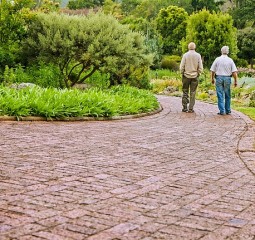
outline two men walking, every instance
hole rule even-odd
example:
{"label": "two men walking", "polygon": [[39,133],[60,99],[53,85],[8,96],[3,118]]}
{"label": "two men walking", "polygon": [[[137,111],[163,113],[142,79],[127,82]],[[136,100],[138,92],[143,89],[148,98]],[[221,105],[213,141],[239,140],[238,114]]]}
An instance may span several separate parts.
{"label": "two men walking", "polygon": [[[211,81],[213,85],[216,78],[216,89],[218,101],[219,115],[231,114],[231,107],[230,109],[231,102],[231,78],[233,75],[234,81],[234,86],[237,86],[237,69],[233,60],[228,56],[229,50],[229,46],[224,46],[221,50],[222,55],[216,58],[213,63],[210,69],[211,73]],[[196,47],[195,43],[191,41],[188,46],[189,51],[184,54],[181,61],[180,67],[180,71],[182,75],[182,88],[183,92],[182,101],[182,112],[194,112],[195,98],[197,88],[198,84],[198,76],[202,73],[203,69],[202,59],[200,54],[195,51]]]}

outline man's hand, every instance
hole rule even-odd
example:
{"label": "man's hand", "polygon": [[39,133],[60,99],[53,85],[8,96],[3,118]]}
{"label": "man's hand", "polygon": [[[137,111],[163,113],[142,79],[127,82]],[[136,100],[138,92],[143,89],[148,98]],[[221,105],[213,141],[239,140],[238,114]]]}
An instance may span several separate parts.
{"label": "man's hand", "polygon": [[234,87],[237,87],[237,82],[234,82]]}
{"label": "man's hand", "polygon": [[212,84],[216,83],[215,82],[214,78],[212,78],[211,81]]}

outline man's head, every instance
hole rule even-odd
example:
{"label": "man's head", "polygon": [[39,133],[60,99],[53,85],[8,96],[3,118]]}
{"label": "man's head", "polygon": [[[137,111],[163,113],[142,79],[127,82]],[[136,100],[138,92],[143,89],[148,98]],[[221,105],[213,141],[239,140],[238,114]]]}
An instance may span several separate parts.
{"label": "man's head", "polygon": [[225,55],[227,55],[229,52],[229,47],[227,46],[223,46],[221,49],[221,53]]}
{"label": "man's head", "polygon": [[193,42],[190,42],[188,45],[188,49],[191,50],[195,50],[196,46],[197,45]]}

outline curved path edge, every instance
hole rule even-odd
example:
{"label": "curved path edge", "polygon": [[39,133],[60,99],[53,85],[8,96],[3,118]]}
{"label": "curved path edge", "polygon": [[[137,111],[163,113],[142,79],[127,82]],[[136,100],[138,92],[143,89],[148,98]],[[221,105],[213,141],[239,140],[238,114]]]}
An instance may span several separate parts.
{"label": "curved path edge", "polygon": [[250,172],[255,176],[255,122],[250,119],[250,118],[243,114],[242,117],[246,123],[245,130],[241,136],[240,137],[239,142],[238,140],[237,152],[241,160]]}

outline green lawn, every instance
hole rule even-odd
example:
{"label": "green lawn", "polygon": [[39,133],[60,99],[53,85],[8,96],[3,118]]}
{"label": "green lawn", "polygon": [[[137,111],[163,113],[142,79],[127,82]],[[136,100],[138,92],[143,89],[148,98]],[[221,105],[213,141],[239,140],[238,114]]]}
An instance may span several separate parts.
{"label": "green lawn", "polygon": [[235,106],[234,105],[234,109],[243,113],[248,116],[253,120],[255,121],[255,108],[253,107],[249,107],[237,106],[239,107]]}

